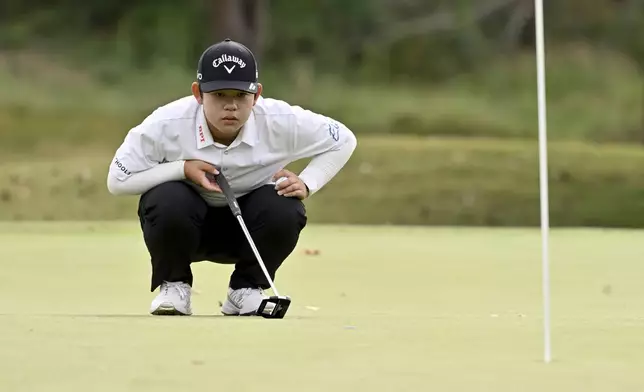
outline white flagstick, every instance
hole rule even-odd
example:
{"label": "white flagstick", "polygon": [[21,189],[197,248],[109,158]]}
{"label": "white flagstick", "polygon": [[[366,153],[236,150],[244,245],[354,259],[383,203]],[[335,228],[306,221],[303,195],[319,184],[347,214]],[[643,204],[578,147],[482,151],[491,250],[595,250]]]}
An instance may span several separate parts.
{"label": "white flagstick", "polygon": [[539,136],[540,182],[541,220],[542,250],[542,268],[544,323],[544,360],[547,364],[552,360],[551,347],[550,316],[550,291],[549,256],[549,243],[548,239],[549,231],[548,175],[547,152],[547,132],[545,58],[543,4],[543,0],[535,0],[535,18],[537,71]]}

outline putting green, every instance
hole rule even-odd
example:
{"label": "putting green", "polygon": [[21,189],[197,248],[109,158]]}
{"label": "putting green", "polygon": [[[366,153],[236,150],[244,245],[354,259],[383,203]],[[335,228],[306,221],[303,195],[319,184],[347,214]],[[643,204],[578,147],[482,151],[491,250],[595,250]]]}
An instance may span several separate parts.
{"label": "putting green", "polygon": [[[529,229],[476,229],[308,226],[299,245],[277,276],[277,288],[294,299],[286,319],[221,318],[217,302],[223,298],[231,266],[195,263],[194,317],[154,317],[146,314],[153,294],[148,291],[149,261],[136,223],[0,223],[0,391],[175,391],[179,390],[268,391],[432,391],[632,391],[644,389],[644,262],[644,231],[556,230],[551,235],[553,363],[543,364],[540,231]],[[306,249],[319,249],[320,255],[306,255]]]}

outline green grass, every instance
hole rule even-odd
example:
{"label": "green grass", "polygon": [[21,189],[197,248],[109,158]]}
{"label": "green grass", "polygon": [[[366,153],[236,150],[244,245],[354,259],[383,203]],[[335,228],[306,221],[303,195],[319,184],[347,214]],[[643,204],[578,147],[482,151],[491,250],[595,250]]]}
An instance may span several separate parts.
{"label": "green grass", "polygon": [[[641,283],[644,231],[558,230],[552,233],[553,364],[542,364],[542,315],[539,234],[537,230],[308,226],[298,246],[278,274],[277,287],[295,300],[285,320],[219,317],[217,301],[223,297],[231,267],[205,263],[195,264],[194,318],[156,318],[146,313],[153,294],[148,291],[149,261],[135,222],[91,223],[4,223],[0,225],[0,369],[0,390],[20,392],[37,390],[148,391],[200,390],[275,391],[410,391],[429,390],[452,391],[632,391],[644,388],[641,372],[644,361],[644,287]],[[319,256],[305,256],[304,249],[320,249]]]}

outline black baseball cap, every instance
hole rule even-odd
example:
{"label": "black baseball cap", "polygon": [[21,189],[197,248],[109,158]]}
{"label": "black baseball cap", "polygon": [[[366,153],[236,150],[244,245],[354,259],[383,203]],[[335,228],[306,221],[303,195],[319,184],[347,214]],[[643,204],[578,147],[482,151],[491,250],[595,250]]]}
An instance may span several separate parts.
{"label": "black baseball cap", "polygon": [[209,92],[226,89],[239,90],[255,94],[258,89],[257,83],[258,77],[257,63],[253,54],[247,47],[242,44],[226,38],[225,40],[215,44],[206,49],[201,56],[198,63],[197,80],[202,92]]}

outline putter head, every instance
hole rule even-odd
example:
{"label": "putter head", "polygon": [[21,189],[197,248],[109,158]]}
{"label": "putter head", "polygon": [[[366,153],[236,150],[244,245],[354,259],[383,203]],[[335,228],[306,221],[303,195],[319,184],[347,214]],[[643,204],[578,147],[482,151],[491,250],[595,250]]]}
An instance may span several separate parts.
{"label": "putter head", "polygon": [[257,314],[265,318],[276,318],[280,319],[284,317],[288,309],[291,302],[290,297],[286,296],[270,296],[262,301],[257,311]]}

